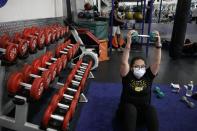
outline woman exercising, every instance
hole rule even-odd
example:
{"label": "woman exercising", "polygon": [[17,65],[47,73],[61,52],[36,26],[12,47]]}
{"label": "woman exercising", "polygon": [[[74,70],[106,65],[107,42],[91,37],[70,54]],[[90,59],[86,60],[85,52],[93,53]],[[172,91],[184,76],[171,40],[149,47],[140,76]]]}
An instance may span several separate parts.
{"label": "woman exercising", "polygon": [[151,88],[153,80],[157,74],[159,70],[161,58],[161,43],[160,39],[159,32],[156,31],[157,42],[155,43],[154,56],[153,60],[150,66],[151,67],[146,68],[146,64],[145,60],[141,57],[135,57],[131,60],[130,65],[128,62],[130,53],[130,49],[132,44],[131,39],[131,34],[136,31],[132,30],[127,33],[127,43],[122,56],[121,64],[120,68],[120,72],[122,79],[123,91],[122,89],[121,100],[119,105],[118,114],[118,119],[120,119],[123,123],[124,129],[125,127],[124,131],[135,131],[137,125],[144,125],[147,127],[148,131],[158,131],[158,125],[159,125],[155,108],[150,104],[151,96]]}

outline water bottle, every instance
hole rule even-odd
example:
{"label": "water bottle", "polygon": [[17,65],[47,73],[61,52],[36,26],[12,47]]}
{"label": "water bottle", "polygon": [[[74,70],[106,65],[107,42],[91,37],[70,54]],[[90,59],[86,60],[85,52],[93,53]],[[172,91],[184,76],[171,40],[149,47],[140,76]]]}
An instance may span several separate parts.
{"label": "water bottle", "polygon": [[193,81],[190,81],[190,82],[187,87],[186,92],[186,96],[191,97],[192,96],[193,86],[194,88]]}

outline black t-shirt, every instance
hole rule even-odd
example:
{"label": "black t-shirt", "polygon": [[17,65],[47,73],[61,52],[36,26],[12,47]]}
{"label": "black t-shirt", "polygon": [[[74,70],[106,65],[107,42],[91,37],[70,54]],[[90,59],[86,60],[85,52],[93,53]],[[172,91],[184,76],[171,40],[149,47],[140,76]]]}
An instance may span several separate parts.
{"label": "black t-shirt", "polygon": [[151,94],[151,88],[153,80],[155,76],[151,71],[149,67],[148,69],[147,67],[146,72],[142,78],[138,79],[135,77],[132,71],[128,71],[130,72],[124,77],[122,77],[122,82],[123,88],[121,96],[121,103],[131,103],[137,106],[146,105],[150,104]]}
{"label": "black t-shirt", "polygon": [[[115,14],[119,13],[118,12],[117,10],[114,10],[114,14],[112,15],[113,19],[113,26],[119,26],[124,24],[123,20],[122,22],[117,21],[115,18]],[[117,14],[118,19],[120,19],[121,21],[121,19]],[[110,17],[111,16],[112,10],[110,13]],[[111,22],[109,24],[111,27]],[[110,20],[111,20],[111,19],[110,18]]]}

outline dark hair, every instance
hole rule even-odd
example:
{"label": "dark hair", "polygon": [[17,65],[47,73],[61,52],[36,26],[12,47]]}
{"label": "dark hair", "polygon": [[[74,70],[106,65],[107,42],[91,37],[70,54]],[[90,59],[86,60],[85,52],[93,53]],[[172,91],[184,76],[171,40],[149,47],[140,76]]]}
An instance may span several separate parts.
{"label": "dark hair", "polygon": [[139,60],[143,60],[146,65],[146,60],[142,57],[141,56],[137,56],[137,57],[132,58],[130,64],[130,66],[133,66],[135,62],[135,61]]}
{"label": "dark hair", "polygon": [[114,3],[114,7],[116,10],[119,6],[119,5],[118,1],[115,1]]}
{"label": "dark hair", "polygon": [[185,42],[185,44],[187,44],[191,43],[190,39],[186,39]]}
{"label": "dark hair", "polygon": [[114,1],[114,5],[118,5],[119,2],[118,1]]}

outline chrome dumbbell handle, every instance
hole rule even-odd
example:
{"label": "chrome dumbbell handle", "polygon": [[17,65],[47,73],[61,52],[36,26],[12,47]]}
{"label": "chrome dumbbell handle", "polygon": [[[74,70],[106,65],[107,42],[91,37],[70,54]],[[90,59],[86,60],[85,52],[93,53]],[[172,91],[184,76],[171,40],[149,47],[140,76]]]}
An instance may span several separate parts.
{"label": "chrome dumbbell handle", "polygon": [[20,82],[20,85],[25,87],[25,89],[29,89],[30,90],[32,86],[31,84],[27,84],[27,83]]}
{"label": "chrome dumbbell handle", "polygon": [[68,86],[67,90],[74,92],[78,92],[77,91],[76,89],[69,88]]}
{"label": "chrome dumbbell handle", "polygon": [[51,118],[61,121],[65,120],[64,119],[64,117],[63,116],[55,115],[54,116],[52,113]]}
{"label": "chrome dumbbell handle", "polygon": [[40,67],[37,68],[42,71],[47,71],[48,69]]}
{"label": "chrome dumbbell handle", "polygon": [[36,78],[40,78],[41,76],[34,74],[30,74],[31,77]]}
{"label": "chrome dumbbell handle", "polygon": [[62,51],[59,52],[63,54],[68,54],[68,52]]}
{"label": "chrome dumbbell handle", "polygon": [[87,66],[89,65],[86,63],[81,63],[82,65]]}
{"label": "chrome dumbbell handle", "polygon": [[5,54],[6,50],[7,49],[1,48],[0,47],[0,52],[4,52],[2,53]]}
{"label": "chrome dumbbell handle", "polygon": [[69,107],[70,106],[60,103],[56,104],[61,108],[64,109],[68,109]]}
{"label": "chrome dumbbell handle", "polygon": [[70,95],[66,94],[63,94],[64,97],[69,99],[73,99],[74,97]]}

